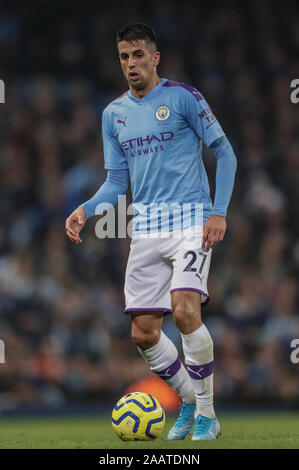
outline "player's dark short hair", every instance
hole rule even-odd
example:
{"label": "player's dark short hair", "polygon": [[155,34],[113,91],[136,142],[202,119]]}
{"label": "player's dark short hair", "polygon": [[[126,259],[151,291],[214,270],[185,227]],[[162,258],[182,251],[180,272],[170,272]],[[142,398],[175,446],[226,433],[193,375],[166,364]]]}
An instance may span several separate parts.
{"label": "player's dark short hair", "polygon": [[152,28],[146,24],[140,23],[133,23],[135,24],[130,24],[125,27],[117,32],[116,38],[117,44],[121,41],[132,41],[136,40],[141,39],[145,40],[146,42],[155,44],[157,49],[157,40],[156,35]]}

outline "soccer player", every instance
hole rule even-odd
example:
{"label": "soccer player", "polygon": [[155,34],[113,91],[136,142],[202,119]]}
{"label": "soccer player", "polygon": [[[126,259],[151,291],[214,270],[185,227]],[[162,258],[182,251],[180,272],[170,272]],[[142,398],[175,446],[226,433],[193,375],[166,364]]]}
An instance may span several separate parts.
{"label": "soccer player", "polygon": [[[102,116],[102,128],[107,179],[94,196],[75,210],[66,220],[66,234],[74,243],[81,243],[80,232],[89,217],[95,215],[97,206],[102,203],[117,204],[118,195],[126,194],[130,176],[132,196],[136,210],[133,218],[135,222],[126,272],[125,287],[126,312],[131,316],[132,338],[141,354],[152,370],[181,395],[182,403],[179,417],[167,436],[168,440],[183,439],[193,430],[192,440],[216,439],[220,433],[220,424],[215,414],[213,402],[213,379],[214,363],[212,338],[201,317],[201,306],[209,300],[207,281],[212,250],[223,239],[226,229],[226,215],[233,188],[236,168],[236,158],[230,143],[201,93],[191,86],[159,77],[157,71],[160,58],[155,34],[149,26],[142,24],[131,24],[117,33],[117,44],[121,67],[130,89],[106,107]],[[191,204],[190,217],[182,230],[178,232],[178,221],[182,221],[182,212],[174,211],[168,225],[160,219],[152,232],[150,223],[157,218],[157,211],[147,211],[156,204],[161,204],[183,208],[183,204]],[[202,143],[211,149],[217,161],[215,198],[212,204],[207,176],[202,160]],[[161,329],[164,315],[170,311],[173,315],[173,319],[180,332],[185,360],[183,364],[178,356],[177,348]],[[168,237],[151,237],[152,233],[162,233]],[[176,237],[170,237],[174,233],[181,233]]]}

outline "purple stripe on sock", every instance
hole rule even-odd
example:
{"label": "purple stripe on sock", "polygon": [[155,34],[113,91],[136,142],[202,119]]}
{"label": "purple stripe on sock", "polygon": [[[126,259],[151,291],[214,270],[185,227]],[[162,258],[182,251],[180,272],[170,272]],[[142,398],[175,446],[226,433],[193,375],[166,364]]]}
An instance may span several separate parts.
{"label": "purple stripe on sock", "polygon": [[213,373],[214,369],[214,360],[209,363],[200,365],[191,365],[185,364],[187,370],[191,378],[195,379],[200,380],[204,379]]}
{"label": "purple stripe on sock", "polygon": [[163,379],[165,380],[169,379],[175,375],[177,373],[181,366],[181,361],[178,357],[177,360],[172,364],[168,367],[163,370],[159,371],[153,371]]}

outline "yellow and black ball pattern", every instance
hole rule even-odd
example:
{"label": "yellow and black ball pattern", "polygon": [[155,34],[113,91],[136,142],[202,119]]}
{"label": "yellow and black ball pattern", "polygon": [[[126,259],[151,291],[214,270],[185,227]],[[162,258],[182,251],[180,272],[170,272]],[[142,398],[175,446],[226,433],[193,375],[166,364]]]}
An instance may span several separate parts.
{"label": "yellow and black ball pattern", "polygon": [[135,392],[126,395],[119,400],[112,411],[112,426],[119,438],[125,441],[153,440],[160,436],[163,430],[165,423],[165,413],[158,400],[149,394],[142,392]]}

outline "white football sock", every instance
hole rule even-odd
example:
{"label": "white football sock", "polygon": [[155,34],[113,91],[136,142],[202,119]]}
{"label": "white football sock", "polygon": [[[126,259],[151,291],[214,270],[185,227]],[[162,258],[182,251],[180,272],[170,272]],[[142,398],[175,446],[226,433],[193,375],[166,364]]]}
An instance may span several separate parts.
{"label": "white football sock", "polygon": [[195,403],[195,395],[190,377],[184,366],[179,358],[177,349],[173,343],[165,334],[161,329],[160,339],[157,344],[147,350],[143,350],[138,347],[140,353],[149,365],[152,371],[156,373],[160,377],[181,396],[183,401],[187,403]]}
{"label": "white football sock", "polygon": [[182,344],[185,357],[185,365],[191,378],[192,383],[196,396],[196,401],[197,405],[196,412],[211,418],[215,417],[215,413],[213,403],[213,369],[214,365],[213,356],[213,342],[209,332],[205,325],[203,323],[200,328],[189,334],[185,335],[181,333],[182,339]]}

